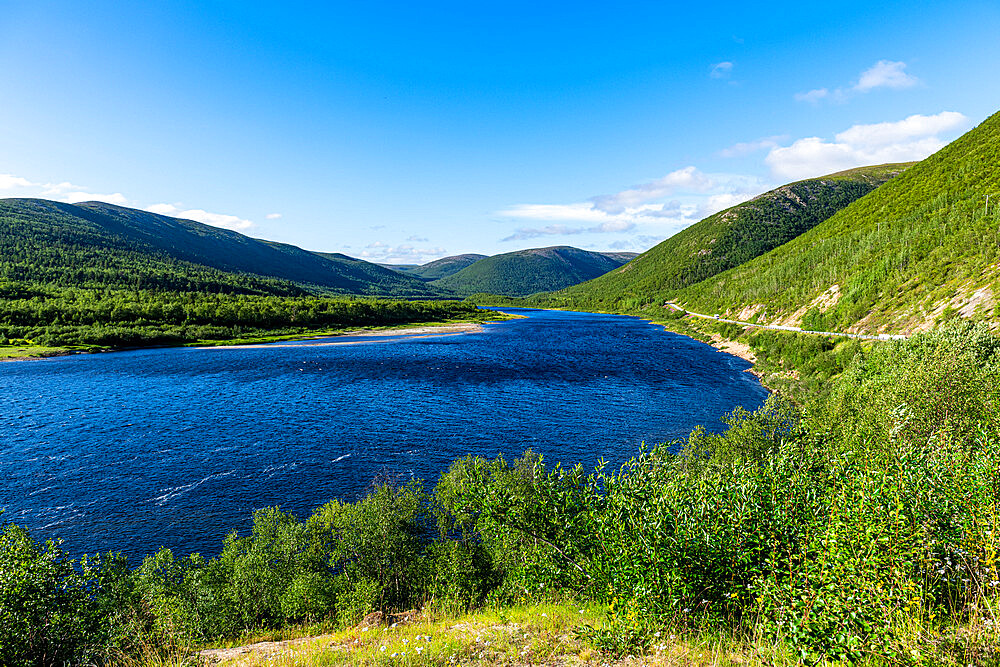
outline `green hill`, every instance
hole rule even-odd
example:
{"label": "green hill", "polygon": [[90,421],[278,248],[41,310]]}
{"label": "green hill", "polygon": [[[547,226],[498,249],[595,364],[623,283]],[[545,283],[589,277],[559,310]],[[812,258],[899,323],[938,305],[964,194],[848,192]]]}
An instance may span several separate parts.
{"label": "green hill", "polygon": [[329,293],[415,297],[439,296],[441,292],[413,278],[370,263],[337,254],[314,253],[290,245],[254,239],[238,233],[195,222],[98,202],[90,202],[73,205],[37,199],[0,199],[0,280],[31,284],[79,288],[105,288],[118,287],[180,291],[272,294]]}
{"label": "green hill", "polygon": [[[678,292],[675,299],[695,311],[737,314],[770,322],[800,323],[808,329],[879,332],[915,330],[957,316],[995,320],[1000,319],[996,299],[1000,258],[1000,205],[1000,160],[1000,112],[944,148],[794,240],[740,266]],[[985,209],[986,195],[993,195],[988,213]]]}
{"label": "green hill", "polygon": [[544,291],[558,290],[596,277],[621,266],[636,254],[630,253],[603,253],[588,251],[566,246],[551,247],[523,250],[492,256],[478,261],[448,277],[433,281],[432,285],[460,294],[488,293],[509,296],[522,296]]}
{"label": "green hill", "polygon": [[618,270],[551,296],[550,299],[607,310],[628,310],[672,296],[676,290],[692,285],[756,257],[785,243],[822,222],[838,211],[899,174],[913,163],[904,163],[860,168],[788,184],[704,219],[667,239]]}
{"label": "green hill", "polygon": [[480,260],[485,259],[487,255],[469,253],[442,258],[408,269],[401,269],[406,273],[428,281],[432,281],[450,276]]}

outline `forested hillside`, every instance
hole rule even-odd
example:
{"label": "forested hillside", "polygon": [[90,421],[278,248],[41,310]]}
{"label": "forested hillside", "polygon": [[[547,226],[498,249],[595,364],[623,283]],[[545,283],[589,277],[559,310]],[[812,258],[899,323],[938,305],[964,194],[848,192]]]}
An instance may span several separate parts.
{"label": "forested hillside", "polygon": [[[933,155],[794,240],[754,260],[678,292],[675,298],[695,311],[738,313],[768,321],[800,322],[807,328],[825,330],[910,331],[958,316],[995,321],[1000,319],[995,298],[1000,260],[1000,207],[995,194],[1000,191],[1000,112]],[[987,212],[986,196],[994,194]]]}
{"label": "forested hillside", "polygon": [[912,162],[860,168],[788,184],[704,219],[672,236],[619,269],[551,296],[539,296],[540,300],[608,310],[631,310],[652,302],[661,302],[671,297],[676,291],[732,268],[779,246],[812,228],[846,206],[903,172]]}
{"label": "forested hillside", "polygon": [[435,280],[447,277],[482,259],[486,259],[487,255],[468,253],[459,255],[451,256],[432,261],[422,265],[412,266],[395,266],[391,268],[427,281]]}
{"label": "forested hillside", "polygon": [[393,301],[372,296],[439,297],[444,293],[418,279],[344,255],[312,253],[290,245],[262,241],[199,223],[101,203],[72,205],[43,200],[0,199],[0,347],[0,356],[19,355],[22,348],[31,348],[30,354],[45,354],[54,349],[111,349],[137,346],[262,339],[352,327],[449,320],[482,320],[488,314],[456,301]]}
{"label": "forested hillside", "polygon": [[408,297],[441,297],[441,293],[418,280],[376,265],[337,254],[317,254],[294,246],[255,239],[233,232],[195,222],[98,202],[72,205],[37,199],[0,199],[0,280],[65,287],[154,289],[274,294],[330,293]]}
{"label": "forested hillside", "polygon": [[480,260],[446,278],[433,281],[432,285],[463,295],[489,293],[510,296],[522,296],[544,291],[561,289],[596,277],[617,268],[634,257],[635,253],[603,253],[587,251],[567,246],[552,247],[522,250],[488,257]]}

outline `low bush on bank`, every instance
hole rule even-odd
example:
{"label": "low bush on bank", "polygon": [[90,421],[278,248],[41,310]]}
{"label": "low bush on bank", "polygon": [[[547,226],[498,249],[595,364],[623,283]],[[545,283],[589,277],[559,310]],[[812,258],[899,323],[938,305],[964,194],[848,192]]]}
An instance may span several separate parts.
{"label": "low bush on bank", "polygon": [[217,558],[179,557],[164,549],[132,570],[119,558],[70,560],[54,544],[34,544],[20,528],[8,525],[0,538],[0,662],[13,666],[98,661],[143,647],[210,640],[295,623],[356,624],[369,610],[398,611],[432,602],[459,610],[571,597],[606,605],[607,620],[584,631],[599,648],[617,654],[643,651],[660,631],[736,633],[750,643],[783,646],[801,662],[885,660],[905,664],[987,664],[1000,662],[998,627],[1000,527],[1000,341],[983,328],[961,323],[907,340],[880,344],[855,359],[821,402],[798,410],[773,398],[758,412],[737,411],[727,417],[730,428],[719,436],[695,430],[685,443],[656,447],[615,470],[550,467],[531,452],[516,460],[468,458],[456,461],[434,486],[381,484],[356,503],[331,502],[303,521],[274,508],[257,512],[250,535],[230,535]]}

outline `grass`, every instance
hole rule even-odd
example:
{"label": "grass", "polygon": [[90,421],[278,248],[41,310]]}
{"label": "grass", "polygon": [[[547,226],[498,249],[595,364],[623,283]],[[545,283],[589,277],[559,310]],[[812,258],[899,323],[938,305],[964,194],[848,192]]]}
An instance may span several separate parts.
{"label": "grass", "polygon": [[[748,666],[795,663],[781,645],[751,649],[740,640],[709,632],[683,636],[666,630],[659,632],[650,650],[644,655],[616,658],[593,648],[584,637],[584,629],[602,624],[605,614],[604,606],[566,602],[482,610],[464,615],[429,609],[419,612],[413,622],[394,626],[362,625],[334,632],[322,632],[318,626],[247,636],[224,645],[228,647],[287,641],[282,647],[262,646],[238,656],[208,663],[222,667],[333,667],[350,664],[368,667],[480,665],[489,666],[547,665],[648,665],[656,667],[689,666]],[[149,657],[129,667],[168,667],[199,664],[191,659]]]}
{"label": "grass", "polygon": [[387,626],[361,624],[351,628],[311,638],[297,639],[286,633],[245,638],[249,643],[292,639],[280,654],[262,650],[217,663],[224,666],[254,667],[268,665],[291,667],[349,665],[381,666],[398,665],[443,665],[466,664],[502,665],[589,662],[600,657],[577,632],[583,625],[599,623],[603,617],[602,608],[565,603],[483,610],[466,615],[457,615],[441,610],[423,610],[411,622]]}
{"label": "grass", "polygon": [[33,359],[64,355],[83,350],[78,350],[62,347],[49,347],[30,345],[6,345],[0,347],[0,360]]}

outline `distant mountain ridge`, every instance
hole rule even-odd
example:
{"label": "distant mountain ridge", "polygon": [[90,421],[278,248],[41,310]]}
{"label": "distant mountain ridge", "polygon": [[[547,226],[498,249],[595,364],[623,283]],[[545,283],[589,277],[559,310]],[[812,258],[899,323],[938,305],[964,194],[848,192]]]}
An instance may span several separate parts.
{"label": "distant mountain ridge", "polygon": [[411,297],[441,297],[444,293],[415,278],[367,262],[335,253],[314,253],[292,245],[256,239],[234,232],[192,221],[99,202],[69,204],[37,199],[0,199],[0,279],[83,287],[149,287],[188,291],[248,291],[254,293],[284,294],[302,292]]}
{"label": "distant mountain ridge", "polygon": [[437,259],[422,265],[383,265],[395,270],[429,281],[447,277],[482,259],[486,259],[487,255],[472,253],[468,253]]}
{"label": "distant mountain ridge", "polygon": [[524,296],[544,291],[557,290],[600,276],[623,265],[638,254],[617,252],[607,253],[589,251],[567,246],[554,246],[510,252],[483,258],[447,277],[433,281],[431,285],[463,295],[487,293],[509,296]]}

